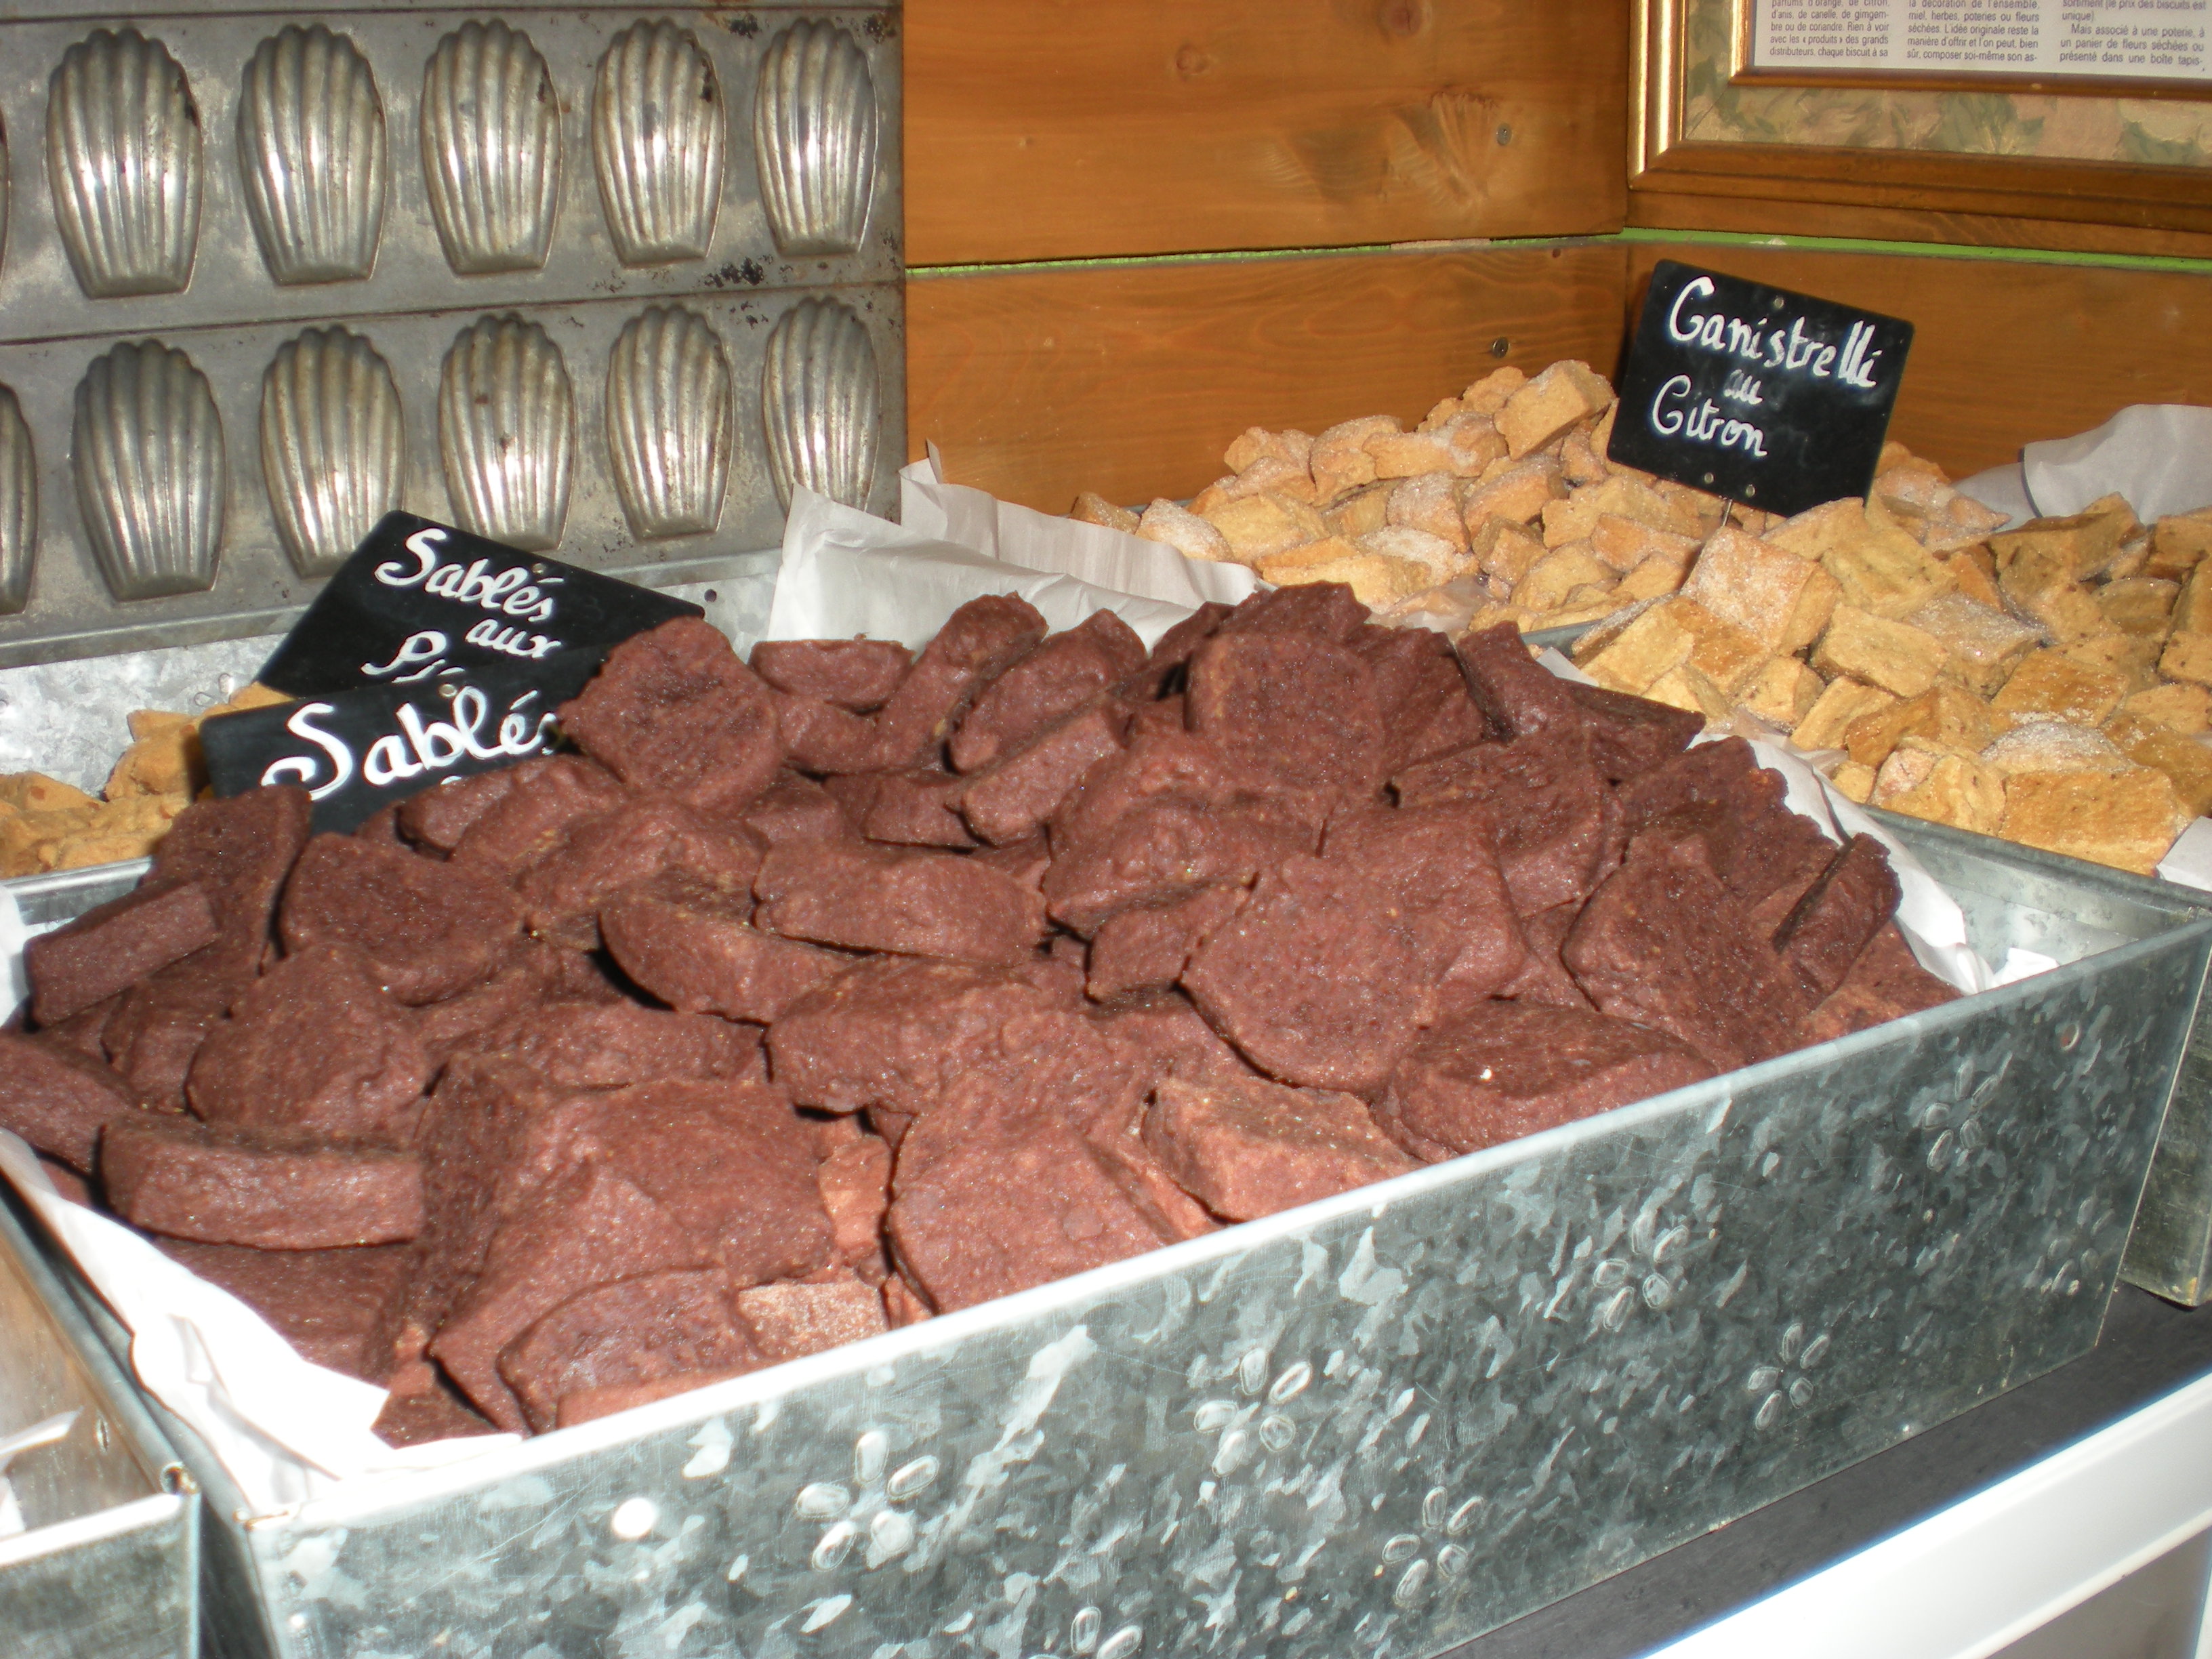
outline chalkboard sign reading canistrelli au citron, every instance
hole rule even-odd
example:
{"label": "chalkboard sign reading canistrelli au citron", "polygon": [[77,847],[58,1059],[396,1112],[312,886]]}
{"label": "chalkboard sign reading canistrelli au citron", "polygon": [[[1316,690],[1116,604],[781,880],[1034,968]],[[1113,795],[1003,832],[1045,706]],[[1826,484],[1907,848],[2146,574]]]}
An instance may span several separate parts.
{"label": "chalkboard sign reading canistrelli au citron", "polygon": [[1609,459],[1771,512],[1788,515],[1837,498],[1865,495],[1874,476],[1912,337],[1911,324],[1820,299],[1670,262],[1660,262],[1654,272],[1619,387],[1620,404],[1607,453]]}

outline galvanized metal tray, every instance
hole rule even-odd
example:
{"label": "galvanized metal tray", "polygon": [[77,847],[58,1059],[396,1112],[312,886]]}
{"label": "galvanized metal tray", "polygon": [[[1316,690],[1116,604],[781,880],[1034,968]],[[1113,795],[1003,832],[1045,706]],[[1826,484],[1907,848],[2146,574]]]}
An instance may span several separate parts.
{"label": "galvanized metal tray", "polygon": [[1519,1142],[854,1346],[533,1441],[468,1465],[255,1516],[180,1425],[174,1429],[211,1502],[210,1593],[233,1598],[222,1639],[235,1652],[291,1656],[809,1655],[1430,1655],[1735,1517],[2078,1355],[2094,1345],[2204,981],[2212,917],[2173,888],[1913,822],[1888,822],[1959,901],[1984,956],[2021,945],[2061,959],[2057,971]]}
{"label": "galvanized metal tray", "polygon": [[397,505],[596,568],[625,568],[773,547],[793,486],[889,511],[904,446],[898,10],[888,5],[679,9],[617,5],[576,8],[337,9],[301,21],[181,9],[155,18],[0,5],[0,666],[264,632],[302,603],[380,511]]}
{"label": "galvanized metal tray", "polygon": [[15,1659],[189,1659],[195,1653],[200,1505],[193,1483],[120,1367],[20,1224],[12,1194],[0,1196],[0,1436],[12,1435],[61,1413],[78,1413],[64,1439],[18,1456],[5,1473],[28,1529],[0,1540],[0,1649]]}

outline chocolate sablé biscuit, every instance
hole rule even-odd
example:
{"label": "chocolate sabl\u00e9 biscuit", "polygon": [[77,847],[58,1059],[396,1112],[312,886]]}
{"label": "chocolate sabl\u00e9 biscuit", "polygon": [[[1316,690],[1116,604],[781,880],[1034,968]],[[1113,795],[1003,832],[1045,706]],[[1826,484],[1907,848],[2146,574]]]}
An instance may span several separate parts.
{"label": "chocolate sabl\u00e9 biscuit", "polygon": [[966,781],[939,768],[910,768],[879,775],[859,820],[860,832],[866,839],[890,845],[957,848],[970,848],[976,843],[957,807],[967,787]]}
{"label": "chocolate sabl\u00e9 biscuit", "polygon": [[358,951],[380,984],[401,1003],[419,1004],[441,1001],[487,979],[520,924],[520,907],[512,890],[459,865],[422,859],[398,848],[348,836],[325,834],[307,844],[286,884],[277,927],[286,952],[296,953],[317,945],[343,945]]}
{"label": "chocolate sabl\u00e9 biscuit", "polygon": [[1049,632],[1042,617],[1026,602],[1010,595],[973,600],[957,609],[921,652],[879,710],[869,718],[872,744],[866,770],[889,770],[939,763],[961,717],[987,685],[1042,642]]}
{"label": "chocolate sabl\u00e9 biscuit", "polygon": [[1364,657],[1343,646],[1307,632],[1224,631],[1200,645],[1189,661],[1185,696],[1187,724],[1235,763],[1297,787],[1361,801],[1374,796],[1382,779],[1383,729],[1373,672]]}
{"label": "chocolate sabl\u00e9 biscuit", "polygon": [[861,841],[787,845],[771,849],[756,880],[756,925],[786,937],[822,945],[978,963],[1014,965],[1032,953],[1043,940],[1044,915],[1040,896],[1001,873],[942,851],[890,848]]}
{"label": "chocolate sabl\u00e9 biscuit", "polygon": [[[626,801],[629,792],[610,770],[583,756],[564,755],[521,763],[512,769],[515,781],[470,817],[447,851],[454,864],[509,882],[547,856],[575,824],[600,816]],[[453,825],[441,818],[434,826],[439,834],[449,833]],[[399,822],[403,833],[408,833],[410,821],[403,811]],[[434,848],[440,843],[426,837],[424,844]]]}
{"label": "chocolate sabl\u00e9 biscuit", "polygon": [[617,896],[671,873],[732,896],[748,896],[767,848],[764,841],[743,824],[705,817],[672,797],[658,794],[626,800],[608,811],[571,825],[551,852],[515,881],[529,930],[538,937],[580,951],[595,950],[601,944],[598,915]]}
{"label": "chocolate sabl\u00e9 biscuit", "polygon": [[1255,1066],[1281,1081],[1313,1087],[1363,1091],[1378,1088],[1413,1035],[1437,1018],[1443,969],[1400,921],[1390,890],[1348,860],[1299,856],[1260,878],[1247,904],[1194,951],[1181,981],[1207,1019]]}
{"label": "chocolate sabl\u00e9 biscuit", "polygon": [[471,1045],[474,1052],[513,1061],[558,1088],[599,1090],[676,1079],[747,1081],[759,1070],[760,1032],[754,1027],[690,1013],[653,1008],[624,1000],[590,1005],[547,1003],[527,1008]]}
{"label": "chocolate sabl\u00e9 biscuit", "polygon": [[1367,628],[1354,631],[1347,643],[1370,666],[1383,735],[1381,767],[1386,777],[1436,756],[1494,738],[1487,719],[1468,694],[1465,675],[1445,636],[1424,629],[1391,629]]}
{"label": "chocolate sabl\u00e9 biscuit", "polygon": [[1257,1077],[1209,1085],[1172,1079],[1161,1082],[1144,1126],[1144,1138],[1170,1176],[1215,1214],[1232,1221],[1252,1219],[1407,1171],[1414,1164],[1381,1131],[1364,1103],[1350,1094],[1288,1087]]}
{"label": "chocolate sabl\u00e9 biscuit", "polygon": [[594,1286],[558,1304],[501,1350],[496,1364],[501,1379],[510,1388],[532,1428],[541,1432],[557,1425],[563,1401],[588,1391],[653,1383],[689,1374],[738,1375],[767,1362],[738,1312],[727,1277],[709,1268],[648,1274]]}
{"label": "chocolate sabl\u00e9 biscuit", "polygon": [[395,837],[432,854],[450,854],[471,826],[527,776],[551,763],[549,760],[538,760],[452,780],[397,803],[392,811],[392,828]]}
{"label": "chocolate sabl\u00e9 biscuit", "polygon": [[1287,858],[1315,850],[1313,830],[1254,800],[1214,802],[1178,791],[1150,796],[1093,835],[1079,839],[1055,828],[1049,837],[1054,857],[1042,878],[1042,890],[1051,920],[1086,939],[1123,908],[1176,899],[1201,886],[1230,882],[1245,884]]}
{"label": "chocolate sabl\u00e9 biscuit", "polygon": [[1588,1010],[1497,1000],[1425,1032],[1397,1066],[1375,1114],[1384,1130],[1414,1155],[1433,1159],[1472,1152],[1712,1076],[1714,1068],[1688,1045],[1657,1030]]}
{"label": "chocolate sabl\u00e9 biscuit", "polygon": [[1426,973],[1434,973],[1449,1003],[1498,995],[1527,964],[1529,951],[1498,860],[1498,830],[1492,805],[1474,797],[1460,797],[1421,805],[1349,808],[1331,821],[1325,836],[1324,853],[1353,865],[1388,889],[1399,924],[1413,942]]}
{"label": "chocolate sabl\u00e9 biscuit", "polygon": [[1200,887],[1174,897],[1132,905],[1109,916],[1092,936],[1087,955],[1086,988],[1089,995],[1102,1003],[1133,991],[1164,990],[1176,984],[1193,952],[1241,908],[1249,894],[1243,884],[1232,882]]}
{"label": "chocolate sabl\u00e9 biscuit", "polygon": [[108,1202],[118,1214],[151,1232],[195,1242],[291,1250],[405,1243],[422,1230],[423,1202],[421,1164],[411,1152],[331,1138],[301,1129],[205,1124],[181,1114],[138,1112],[117,1115],[105,1123],[100,1139],[99,1169]]}
{"label": "chocolate sabl\u00e9 biscuit", "polygon": [[1868,836],[1853,836],[1805,891],[1773,934],[1773,941],[1808,995],[1817,1001],[1835,991],[1899,906],[1901,888],[1881,847]]}
{"label": "chocolate sabl\u00e9 biscuit", "polygon": [[312,804],[305,790],[286,787],[259,789],[230,799],[198,803],[175,820],[155,855],[147,883],[196,882],[205,894],[217,928],[216,939],[132,984],[101,1033],[105,1052],[142,1102],[167,1109],[182,1109],[186,1075],[202,1040],[260,970],[271,945],[272,920],[277,899],[307,838]]}
{"label": "chocolate sabl\u00e9 biscuit", "polygon": [[349,946],[319,944],[285,957],[246,989],[200,1047],[187,1079],[187,1097],[192,1110],[208,1122],[307,1129],[343,1139],[404,1146],[410,1141],[422,1097],[434,1072],[434,1061],[404,1008],[382,989],[370,960]]}
{"label": "chocolate sabl\u00e9 biscuit", "polygon": [[848,641],[764,641],[755,647],[750,663],[756,672],[778,692],[815,698],[855,713],[868,713],[884,704],[911,667],[913,653],[896,641],[856,639]]}
{"label": "chocolate sabl\u00e9 biscuit", "polygon": [[1136,673],[1146,664],[1146,650],[1136,633],[1111,612],[1101,611],[1078,627],[1048,639],[988,684],[955,730],[946,748],[952,767],[962,774],[977,771],[1033,739],[1103,691]]}
{"label": "chocolate sabl\u00e9 biscuit", "polygon": [[992,845],[1007,845],[1036,836],[1054,811],[1097,763],[1122,750],[1131,723],[1131,710],[1110,697],[1101,696],[1016,744],[1002,748],[996,758],[964,779],[957,794],[957,806],[972,834]]}
{"label": "chocolate sabl\u00e9 biscuit", "polygon": [[787,769],[779,773],[769,787],[739,812],[738,820],[769,845],[831,838],[856,833],[856,828],[821,782],[802,773]]}
{"label": "chocolate sabl\u00e9 biscuit", "polygon": [[31,1035],[0,1030],[0,1127],[17,1134],[35,1149],[82,1173],[92,1173],[101,1130],[111,1118],[141,1110],[125,1078],[97,1058],[43,1033]]}
{"label": "chocolate sabl\u00e9 biscuit", "polygon": [[1054,638],[1018,599],[964,605],[919,653],[879,641],[778,642],[747,666],[705,624],[686,618],[623,645],[566,715],[583,754],[562,754],[425,792],[352,837],[308,838],[306,795],[266,789],[180,817],[146,887],[33,952],[31,1030],[0,1033],[0,1121],[247,1299],[311,1355],[391,1387],[379,1431],[394,1442],[570,1424],[1003,1294],[1576,1118],[1949,999],[1890,920],[1897,889],[1876,845],[1828,842],[1741,743],[1699,744],[1677,710],[1553,679],[1509,629],[1453,642],[1374,626],[1346,588],[1314,583],[1200,610],[1147,652],[1105,617]]}
{"label": "chocolate sabl\u00e9 biscuit", "polygon": [[387,1382],[394,1365],[394,1340],[414,1254],[406,1244],[327,1249],[276,1250],[157,1238],[155,1243],[171,1259],[246,1302],[311,1362],[381,1386]]}
{"label": "chocolate sabl\u00e9 biscuit", "polygon": [[766,1363],[776,1363],[823,1351],[890,1328],[882,1295],[855,1275],[832,1271],[799,1280],[786,1280],[740,1291],[735,1298],[739,1316]]}
{"label": "chocolate sabl\u00e9 biscuit", "polygon": [[731,896],[685,880],[662,878],[641,889],[619,895],[599,913],[599,927],[609,953],[636,985],[679,1011],[769,1024],[812,988],[853,965],[855,958],[756,928],[749,922],[754,904],[750,895]]}
{"label": "chocolate sabl\u00e9 biscuit", "polygon": [[784,749],[770,688],[730,650],[727,641],[704,620],[678,617],[632,640],[611,657],[585,692],[559,710],[562,732],[631,788],[666,793],[698,809],[728,812],[740,809],[766,788],[784,761]]}
{"label": "chocolate sabl\u00e9 biscuit", "polygon": [[31,939],[24,949],[27,970],[35,975],[38,986],[31,1013],[42,1027],[51,1027],[117,995],[136,981],[216,941],[219,932],[207,889],[198,880],[175,879],[145,884],[129,894],[89,910],[58,929]]}

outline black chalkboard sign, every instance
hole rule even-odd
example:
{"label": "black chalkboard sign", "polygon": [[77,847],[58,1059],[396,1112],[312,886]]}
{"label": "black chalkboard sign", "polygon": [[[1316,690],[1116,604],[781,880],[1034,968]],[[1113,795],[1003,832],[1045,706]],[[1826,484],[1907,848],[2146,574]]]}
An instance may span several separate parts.
{"label": "black chalkboard sign", "polygon": [[257,677],[270,688],[299,696],[327,694],[361,686],[412,684],[433,679],[469,678],[494,667],[523,673],[565,653],[594,650],[599,658],[623,640],[678,616],[703,616],[702,607],[609,576],[526,553],[415,515],[396,512],[386,515],[329,581]]}
{"label": "black chalkboard sign", "polygon": [[294,784],[310,791],[315,830],[350,831],[382,807],[436,785],[551,751],[557,738],[553,715],[559,704],[580,692],[605,657],[601,647],[561,653],[531,664],[474,668],[463,677],[419,679],[407,685],[370,685],[206,720],[199,729],[200,744],[214,794],[227,798],[266,784]]}
{"label": "black chalkboard sign", "polygon": [[1656,265],[1619,386],[1620,400],[1607,459],[1771,512],[1789,515],[1837,498],[1864,495],[1871,483],[1914,331],[1908,322],[1664,260]]}
{"label": "black chalkboard sign", "polygon": [[261,670],[259,682],[301,701],[204,720],[199,738],[213,793],[224,798],[266,784],[295,784],[310,790],[317,830],[350,831],[382,807],[435,785],[550,751],[557,739],[554,711],[580,693],[616,644],[679,616],[703,616],[702,606],[401,512],[387,514],[330,581]]}

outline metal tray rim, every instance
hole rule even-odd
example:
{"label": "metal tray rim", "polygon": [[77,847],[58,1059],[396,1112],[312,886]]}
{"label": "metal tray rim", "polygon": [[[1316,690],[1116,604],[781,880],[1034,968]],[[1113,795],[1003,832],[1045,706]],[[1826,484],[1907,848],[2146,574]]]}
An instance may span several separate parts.
{"label": "metal tray rim", "polygon": [[73,1549],[141,1531],[154,1531],[173,1522],[190,1500],[181,1493],[156,1492],[130,1502],[50,1524],[0,1541],[0,1571]]}

